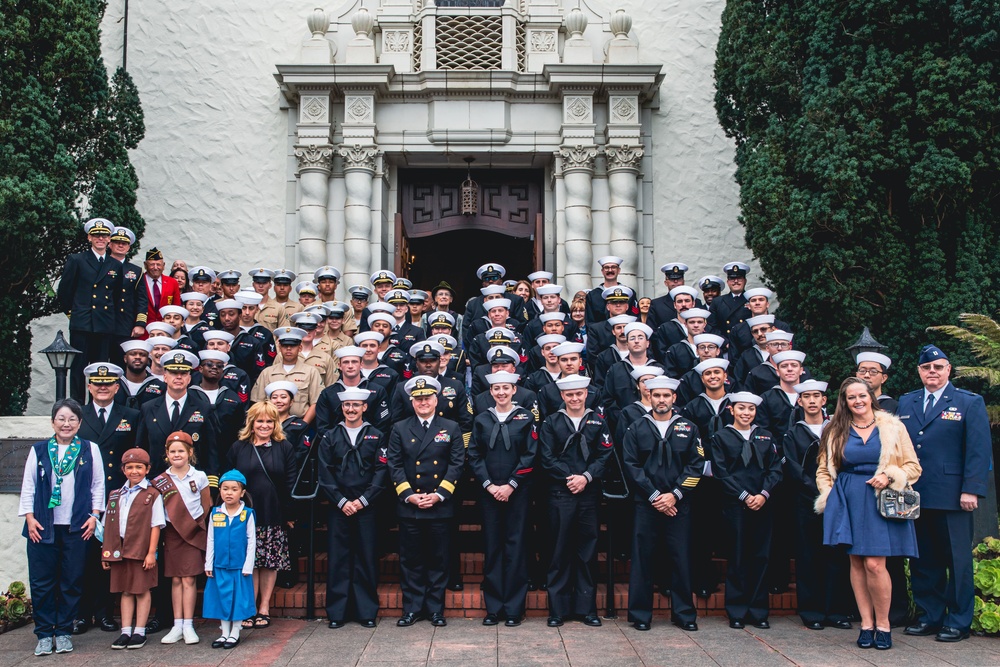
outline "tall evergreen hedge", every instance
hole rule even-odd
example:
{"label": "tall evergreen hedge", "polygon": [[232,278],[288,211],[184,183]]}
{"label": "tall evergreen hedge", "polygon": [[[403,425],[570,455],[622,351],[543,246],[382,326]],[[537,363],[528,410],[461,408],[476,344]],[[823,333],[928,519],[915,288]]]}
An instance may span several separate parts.
{"label": "tall evergreen hedge", "polygon": [[844,350],[868,324],[898,364],[890,388],[899,391],[914,386],[917,351],[929,338],[926,326],[956,322],[957,312],[996,313],[1000,301],[1000,0],[728,0],[717,50],[715,107],[724,130],[736,143],[737,178],[747,242],[781,300],[780,316],[797,326],[797,346],[810,352],[807,363],[817,376],[838,381],[851,371],[852,364]]}
{"label": "tall evergreen hedge", "polygon": [[138,183],[126,150],[136,147],[145,132],[137,90],[128,74],[120,69],[109,82],[100,49],[100,22],[106,6],[102,0],[0,0],[0,243],[0,383],[0,415],[22,415],[27,402],[30,376],[30,320],[56,312],[53,284],[61,272],[67,255],[88,246],[80,224],[84,217],[102,216],[142,234],[145,225],[135,206]]}

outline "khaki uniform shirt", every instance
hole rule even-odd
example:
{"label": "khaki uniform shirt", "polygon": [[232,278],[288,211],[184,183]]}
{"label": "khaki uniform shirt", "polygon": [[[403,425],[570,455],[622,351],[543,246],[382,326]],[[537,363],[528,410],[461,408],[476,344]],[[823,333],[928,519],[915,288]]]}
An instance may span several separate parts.
{"label": "khaki uniform shirt", "polygon": [[266,400],[265,386],[275,381],[286,380],[294,382],[298,389],[290,408],[290,413],[298,417],[304,416],[308,408],[316,403],[320,393],[324,387],[320,373],[314,366],[304,364],[300,358],[291,370],[286,372],[281,362],[267,368],[261,373],[254,385],[250,398],[251,402],[260,402]]}

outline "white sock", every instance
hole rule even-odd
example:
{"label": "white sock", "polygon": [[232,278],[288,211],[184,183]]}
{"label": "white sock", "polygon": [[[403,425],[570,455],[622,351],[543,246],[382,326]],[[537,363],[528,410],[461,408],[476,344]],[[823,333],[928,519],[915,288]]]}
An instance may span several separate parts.
{"label": "white sock", "polygon": [[123,635],[128,635],[130,636],[132,634],[133,628],[129,626],[130,627],[123,626],[121,630]]}
{"label": "white sock", "polygon": [[235,640],[239,638],[241,630],[241,623],[232,623],[232,628],[227,638]]}
{"label": "white sock", "polygon": [[192,628],[193,630],[193,619],[184,619],[181,621],[183,629],[184,628]]}
{"label": "white sock", "polygon": [[174,621],[174,626],[175,628],[179,628],[183,627],[183,619],[175,618]]}
{"label": "white sock", "polygon": [[234,623],[231,621],[221,620],[220,623],[221,633],[220,638],[226,638],[229,634]]}
{"label": "white sock", "polygon": [[146,632],[146,630],[145,626],[140,626],[135,628],[134,633],[140,636],[145,636]]}

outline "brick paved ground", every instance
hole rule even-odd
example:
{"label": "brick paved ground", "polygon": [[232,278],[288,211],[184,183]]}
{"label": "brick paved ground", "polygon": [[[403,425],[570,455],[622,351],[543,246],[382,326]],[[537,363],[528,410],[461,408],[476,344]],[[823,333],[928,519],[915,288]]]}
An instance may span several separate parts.
{"label": "brick paved ground", "polygon": [[453,618],[446,628],[433,628],[427,621],[410,628],[397,628],[393,619],[384,619],[374,632],[352,624],[340,630],[329,630],[324,623],[276,619],[270,629],[245,632],[243,643],[233,651],[213,650],[208,646],[213,636],[208,622],[197,625],[204,641],[196,646],[158,644],[162,634],[154,635],[146,647],[137,651],[111,651],[112,635],[94,629],[75,639],[76,649],[72,654],[34,658],[34,636],[27,627],[0,636],[0,665],[85,665],[115,667],[222,665],[227,667],[246,665],[405,667],[525,667],[531,665],[567,665],[575,667],[683,666],[758,667],[804,665],[846,667],[880,665],[891,667],[1000,666],[1000,639],[974,638],[951,646],[927,638],[909,638],[894,632],[895,649],[889,651],[859,650],[854,644],[858,631],[807,631],[794,616],[772,618],[772,630],[730,630],[724,617],[700,619],[701,631],[686,634],[663,620],[656,621],[651,632],[639,633],[621,619],[606,622],[603,628],[589,628],[573,622],[558,630],[545,627],[545,618],[530,618],[520,628],[483,627],[478,620]]}

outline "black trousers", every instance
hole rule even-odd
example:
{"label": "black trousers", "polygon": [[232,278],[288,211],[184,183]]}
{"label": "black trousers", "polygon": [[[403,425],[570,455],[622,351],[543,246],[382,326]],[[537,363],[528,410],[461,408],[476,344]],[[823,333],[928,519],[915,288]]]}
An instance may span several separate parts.
{"label": "black trousers", "polygon": [[551,542],[549,538],[547,501],[548,503],[548,485],[546,481],[537,477],[541,474],[536,470],[535,477],[528,490],[531,507],[528,513],[527,526],[527,550],[529,581],[539,587],[547,582],[547,572],[548,566],[551,561]]}
{"label": "black trousers", "polygon": [[417,519],[399,518],[400,551],[399,556],[404,613],[443,613],[446,588],[448,580],[448,562],[451,519]]}
{"label": "black trousers", "polygon": [[[656,510],[647,501],[635,503],[635,529],[633,534],[632,557],[629,584],[629,606],[628,621],[650,623],[652,619],[653,597],[653,571],[666,565],[664,553],[671,564],[667,579],[671,593],[672,619],[676,622],[694,621],[696,617],[691,584],[691,563],[690,554],[692,515],[690,502],[680,502],[676,516],[670,517]],[[666,549],[660,549],[661,543]]]}
{"label": "black trousers", "polygon": [[915,603],[921,612],[920,620],[933,626],[947,626],[968,632],[972,621],[975,595],[972,561],[973,512],[923,509],[915,527],[920,558],[910,559],[912,591]]}
{"label": "black trousers", "polygon": [[377,523],[374,508],[366,508],[350,517],[344,515],[341,509],[331,504],[328,514],[328,565],[326,609],[329,620],[343,621],[352,618],[359,620],[375,619],[379,609],[378,588]]}
{"label": "black trousers", "polygon": [[740,500],[725,499],[723,513],[730,532],[731,545],[726,574],[725,607],[730,619],[745,620],[752,622],[766,620],[769,613],[769,604],[766,578],[773,526],[773,516],[768,502],[758,511],[749,510]]}
{"label": "black trousers", "polygon": [[68,525],[53,526],[53,542],[49,544],[27,542],[27,555],[29,567],[29,580],[35,633],[38,638],[71,635],[73,622],[78,615],[87,553],[87,545],[80,532],[70,533]]}
{"label": "black trousers", "polygon": [[90,364],[101,361],[108,362],[110,358],[110,346],[113,338],[112,334],[95,333],[71,329],[69,344],[82,352],[74,358],[70,371],[69,391],[71,397],[82,404],[86,402],[87,393],[86,388],[86,379],[83,373],[83,369]]}
{"label": "black trousers", "polygon": [[772,491],[766,504],[771,506],[771,510],[773,526],[783,528],[772,531],[771,547],[767,575],[767,585],[782,591],[788,590],[791,577],[790,560],[794,551],[794,546],[792,541],[794,537],[794,530],[785,528],[794,526],[795,520],[795,499],[793,491],[786,480],[778,483]]}
{"label": "black trousers", "polygon": [[795,544],[797,611],[804,623],[846,621],[852,610],[849,558],[844,550],[823,545],[823,516],[815,513],[812,501],[795,498]]}
{"label": "black trousers", "polygon": [[716,590],[719,582],[719,574],[713,561],[714,555],[722,553],[724,542],[719,526],[722,522],[722,487],[714,477],[702,477],[696,488],[684,495],[690,499],[692,518],[691,555],[693,583],[695,590],[706,590],[710,592]]}
{"label": "black trousers", "polygon": [[484,574],[482,588],[487,614],[503,614],[510,618],[524,616],[528,583],[528,569],[526,543],[527,514],[530,507],[530,486],[522,485],[510,497],[507,502],[499,502],[486,492],[482,493],[479,502],[482,508],[485,547]]}
{"label": "black trousers", "polygon": [[588,488],[578,494],[572,494],[563,486],[552,485],[549,490],[548,507],[550,531],[552,542],[552,556],[547,575],[549,612],[551,616],[566,617],[572,615],[596,615],[596,592],[593,570],[593,564],[596,558],[599,525],[597,511],[601,493],[595,488]]}
{"label": "black trousers", "polygon": [[85,575],[83,585],[83,593],[80,604],[79,617],[89,623],[94,618],[98,623],[103,618],[114,618],[114,610],[113,597],[110,591],[110,572],[104,570],[101,564],[101,543],[95,539],[87,541]]}

